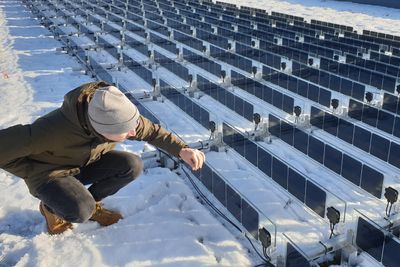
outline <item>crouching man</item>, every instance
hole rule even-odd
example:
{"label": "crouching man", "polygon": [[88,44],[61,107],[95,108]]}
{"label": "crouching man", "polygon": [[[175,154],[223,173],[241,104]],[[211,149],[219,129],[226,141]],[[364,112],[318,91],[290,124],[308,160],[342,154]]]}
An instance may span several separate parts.
{"label": "crouching man", "polygon": [[[16,125],[0,131],[0,168],[24,179],[32,195],[41,200],[39,208],[46,221],[49,234],[59,234],[71,228],[73,223],[82,223],[89,220],[96,221],[104,227],[118,222],[122,217],[119,212],[105,209],[100,202],[108,196],[114,194],[141,174],[143,167],[141,159],[132,153],[113,150],[118,142],[129,140],[142,140],[162,149],[174,156],[179,157],[196,170],[202,167],[206,157],[201,151],[190,148],[176,136],[139,114],[137,107],[117,88],[104,82],[92,82],[81,86],[66,94],[61,107],[47,114],[28,125]],[[84,185],[91,185],[88,189]]]}

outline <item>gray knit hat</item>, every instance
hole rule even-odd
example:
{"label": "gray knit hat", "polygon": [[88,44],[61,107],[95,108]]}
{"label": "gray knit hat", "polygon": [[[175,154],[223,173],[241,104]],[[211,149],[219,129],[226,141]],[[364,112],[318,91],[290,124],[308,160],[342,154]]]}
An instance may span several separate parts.
{"label": "gray knit hat", "polygon": [[113,86],[108,86],[96,90],[88,106],[88,114],[90,122],[94,129],[101,134],[119,134],[126,133],[136,128],[139,116],[139,112],[136,106],[117,88]]}

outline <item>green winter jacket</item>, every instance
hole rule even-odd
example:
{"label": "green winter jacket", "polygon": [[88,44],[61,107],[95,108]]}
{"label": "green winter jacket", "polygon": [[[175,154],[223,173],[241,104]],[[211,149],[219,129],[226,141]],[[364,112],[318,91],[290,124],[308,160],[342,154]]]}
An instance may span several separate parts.
{"label": "green winter jacket", "polygon": [[[115,148],[116,142],[110,141],[94,131],[89,122],[87,114],[87,106],[95,90],[108,85],[104,82],[92,82],[79,87],[66,94],[62,106],[40,118],[28,125],[16,125],[0,131],[0,168],[24,179],[31,194],[35,196],[38,188],[51,179],[58,177],[74,176],[80,172],[79,168],[85,166],[98,160],[104,154]],[[136,130],[136,136],[129,140],[142,140],[162,149],[177,157],[181,149],[188,146],[171,133],[157,124],[153,123],[141,115]]]}

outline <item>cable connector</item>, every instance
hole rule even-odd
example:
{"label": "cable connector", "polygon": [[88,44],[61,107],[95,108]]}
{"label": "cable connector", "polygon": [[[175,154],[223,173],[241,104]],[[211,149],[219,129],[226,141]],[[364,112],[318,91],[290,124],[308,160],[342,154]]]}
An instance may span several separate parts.
{"label": "cable connector", "polygon": [[326,215],[329,220],[330,224],[330,228],[331,232],[329,239],[330,237],[331,239],[334,234],[334,229],[335,225],[339,223],[340,221],[340,212],[336,209],[333,207],[328,207],[327,209],[327,213]]}
{"label": "cable connector", "polygon": [[263,247],[266,248],[270,247],[272,242],[271,239],[271,235],[268,230],[267,231],[264,227],[259,229],[259,239],[262,244]]}
{"label": "cable connector", "polygon": [[385,191],[384,195],[387,200],[387,204],[385,212],[387,217],[390,217],[391,213],[391,210],[394,203],[397,202],[398,198],[398,191],[395,189],[391,187],[387,187],[386,189],[385,187]]}
{"label": "cable connector", "polygon": [[387,187],[386,189],[385,187],[385,193],[384,195],[388,202],[392,204],[395,204],[393,203],[397,202],[398,198],[398,191],[395,189],[391,187]]}

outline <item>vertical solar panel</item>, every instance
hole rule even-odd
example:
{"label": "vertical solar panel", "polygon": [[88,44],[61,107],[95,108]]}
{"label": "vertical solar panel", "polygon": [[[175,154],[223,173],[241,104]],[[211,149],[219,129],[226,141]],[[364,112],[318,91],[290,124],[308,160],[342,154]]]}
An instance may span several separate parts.
{"label": "vertical solar panel", "polygon": [[286,261],[286,267],[309,267],[311,266],[309,262],[307,260],[289,241],[287,244]]}
{"label": "vertical solar panel", "polygon": [[373,257],[380,263],[382,254],[384,242],[384,234],[380,230],[376,228],[362,217],[360,217],[358,221],[357,229],[356,242],[357,246],[361,248],[361,249],[369,254]]}
{"label": "vertical solar panel", "polygon": [[270,177],[283,188],[288,191],[322,217],[325,217],[325,208],[327,196],[326,192],[312,182],[307,180],[300,174],[291,168],[284,162],[279,159],[274,157],[267,151],[258,146],[256,143],[246,138],[238,131],[224,123],[223,126],[223,141],[264,173]]}
{"label": "vertical solar panel", "polygon": [[165,97],[176,105],[181,109],[188,115],[194,119],[205,128],[208,129],[209,125],[210,117],[209,112],[194,102],[188,97],[170,86],[164,81],[160,79],[161,92]]}

